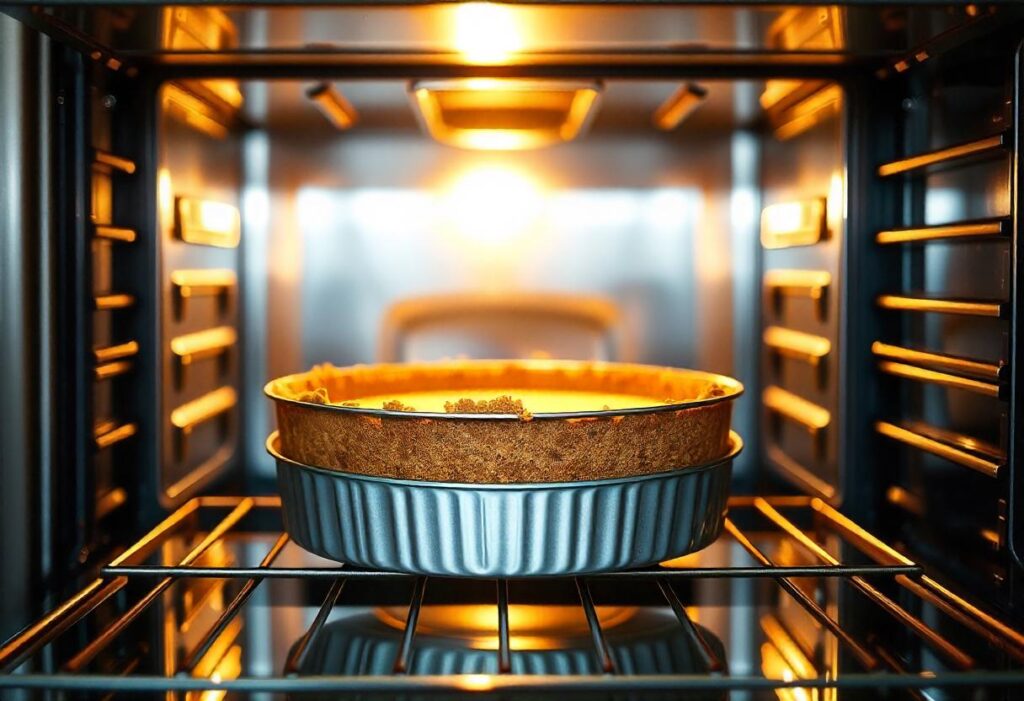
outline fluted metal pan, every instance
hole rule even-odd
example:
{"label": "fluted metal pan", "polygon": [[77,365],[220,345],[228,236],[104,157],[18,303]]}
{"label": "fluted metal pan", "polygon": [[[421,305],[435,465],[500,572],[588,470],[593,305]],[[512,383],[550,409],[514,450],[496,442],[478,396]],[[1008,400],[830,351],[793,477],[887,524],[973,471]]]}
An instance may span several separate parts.
{"label": "fluted metal pan", "polygon": [[267,448],[276,461],[286,531],[297,543],[309,551],[334,560],[371,568],[452,577],[521,577],[578,574],[620,570],[649,565],[700,550],[716,540],[725,518],[732,462],[743,446],[740,437],[732,431],[728,452],[717,461],[629,478],[557,483],[517,484],[491,484],[444,483],[380,478],[305,465],[282,456],[276,431],[268,439]]}

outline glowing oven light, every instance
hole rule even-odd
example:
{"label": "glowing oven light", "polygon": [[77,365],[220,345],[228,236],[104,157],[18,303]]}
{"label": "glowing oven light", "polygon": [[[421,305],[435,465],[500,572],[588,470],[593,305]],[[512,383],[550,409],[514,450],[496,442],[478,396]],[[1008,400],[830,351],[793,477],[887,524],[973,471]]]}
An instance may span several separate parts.
{"label": "glowing oven light", "polygon": [[508,8],[488,2],[470,2],[454,7],[454,46],[469,62],[479,64],[494,64],[504,62],[510,55],[522,49],[522,42],[513,14]]}
{"label": "glowing oven light", "polygon": [[497,166],[473,169],[467,172],[454,182],[447,195],[447,214],[455,232],[466,239],[496,243],[507,242],[528,233],[540,213],[543,202],[542,194],[534,182],[525,176],[513,170]]}

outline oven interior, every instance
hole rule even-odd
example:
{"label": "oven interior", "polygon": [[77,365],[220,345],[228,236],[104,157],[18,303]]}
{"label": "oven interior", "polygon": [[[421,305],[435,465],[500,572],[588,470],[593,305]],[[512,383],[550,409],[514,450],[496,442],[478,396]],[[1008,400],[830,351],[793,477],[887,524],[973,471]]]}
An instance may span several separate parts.
{"label": "oven interior", "polygon": [[[500,5],[469,3],[397,6],[6,6],[0,20],[4,184],[10,245],[4,247],[2,520],[5,540],[0,688],[101,697],[176,693],[183,697],[361,693],[638,694],[687,690],[701,698],[1010,698],[1021,681],[1018,449],[1019,273],[1020,11],[982,5]],[[441,580],[345,568],[309,555],[284,537],[266,438],[275,420],[261,389],[267,380],[324,362],[343,364],[462,357],[594,358],[689,367],[734,375],[747,386],[733,420],[747,447],[735,466],[728,532],[712,548],[651,570],[542,581]]]}

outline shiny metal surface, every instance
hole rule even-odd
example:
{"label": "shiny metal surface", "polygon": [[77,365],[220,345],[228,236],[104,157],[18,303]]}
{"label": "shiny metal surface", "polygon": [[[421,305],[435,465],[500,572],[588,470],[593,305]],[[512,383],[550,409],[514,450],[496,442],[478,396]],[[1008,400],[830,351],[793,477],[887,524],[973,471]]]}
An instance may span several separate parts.
{"label": "shiny metal surface", "polygon": [[304,548],[327,558],[374,568],[444,576],[509,577],[576,574],[624,569],[651,564],[700,550],[718,537],[725,515],[732,461],[742,448],[742,440],[733,432],[731,453],[713,464],[633,478],[587,482],[505,485],[450,484],[383,479],[325,470],[290,461],[277,452],[277,433],[267,440],[267,450],[276,458],[286,531]]}
{"label": "shiny metal surface", "polygon": [[3,454],[0,465],[0,532],[3,536],[6,565],[0,573],[0,638],[25,624],[32,609],[34,575],[42,575],[36,533],[49,529],[39,522],[35,508],[44,440],[40,435],[40,403],[42,399],[37,372],[44,353],[39,345],[37,307],[40,290],[39,241],[43,238],[39,213],[37,96],[30,76],[36,69],[34,57],[38,41],[25,27],[5,16],[0,16],[0,143],[0,341],[0,444]]}
{"label": "shiny metal surface", "polygon": [[[619,614],[608,632],[609,649],[621,674],[705,674],[710,671],[670,611],[648,607],[613,612]],[[310,647],[300,668],[302,675],[373,675],[390,674],[402,632],[394,626],[401,621],[392,621],[379,611],[346,616],[325,626]],[[566,633],[556,630],[546,638],[517,640],[511,655],[511,674],[594,675],[601,671],[595,664],[591,642],[585,630]],[[418,650],[409,673],[416,675],[451,674],[497,674],[498,661],[486,636],[473,637],[441,631],[423,631],[416,638]],[[720,658],[725,656],[721,640],[702,626],[700,632]],[[461,612],[453,607],[451,613],[457,617]]]}

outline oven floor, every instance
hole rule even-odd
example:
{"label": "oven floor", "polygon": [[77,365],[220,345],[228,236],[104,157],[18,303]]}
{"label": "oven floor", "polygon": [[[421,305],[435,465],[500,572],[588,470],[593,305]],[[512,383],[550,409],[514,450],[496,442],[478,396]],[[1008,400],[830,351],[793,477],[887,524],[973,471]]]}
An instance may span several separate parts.
{"label": "oven floor", "polygon": [[1024,640],[1020,633],[932,580],[917,566],[821,502],[804,497],[732,498],[726,531],[709,549],[650,569],[583,577],[499,581],[427,578],[346,567],[309,554],[282,535],[277,499],[210,497],[192,501],[110,565],[71,602],[0,648],[0,687],[72,688],[106,697],[119,688],[126,699],[171,687],[209,701],[227,692],[273,699],[299,693],[335,698],[340,692],[367,694],[501,692],[501,696],[624,692],[631,698],[688,690],[688,698],[846,698],[886,686],[894,698],[971,698],[978,685],[990,686],[996,699],[1010,686],[1024,686]]}

